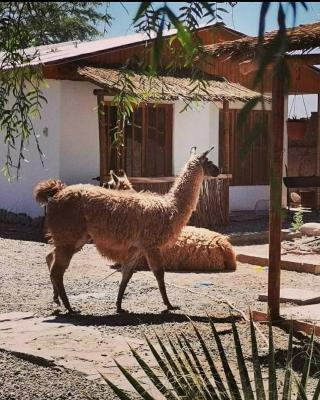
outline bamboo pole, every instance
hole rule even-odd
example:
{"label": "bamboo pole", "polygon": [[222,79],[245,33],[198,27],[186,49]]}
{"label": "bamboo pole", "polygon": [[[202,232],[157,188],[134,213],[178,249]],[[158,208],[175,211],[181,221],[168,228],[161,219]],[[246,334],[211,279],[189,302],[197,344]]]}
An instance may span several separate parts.
{"label": "bamboo pole", "polygon": [[281,207],[282,191],[283,169],[284,115],[284,80],[278,70],[274,68],[272,87],[272,127],[270,137],[270,199],[269,222],[269,260],[268,283],[268,304],[271,320],[275,320],[279,318],[280,314],[280,271],[281,249]]}
{"label": "bamboo pole", "polygon": [[97,94],[98,114],[99,137],[99,143],[100,165],[100,185],[102,185],[105,180],[107,176],[107,152],[108,150],[107,145],[107,141],[105,125],[104,101],[104,96],[101,94]]}
{"label": "bamboo pole", "polygon": [[223,102],[223,173],[227,175],[230,171],[230,142],[229,121],[229,102],[225,100]]}
{"label": "bamboo pole", "polygon": [[[316,175],[320,177],[320,92],[318,95],[317,101],[318,99],[317,108],[317,132],[316,151]],[[317,195],[316,202],[316,206],[319,211],[320,207],[320,188],[317,188],[317,192],[316,190]]]}

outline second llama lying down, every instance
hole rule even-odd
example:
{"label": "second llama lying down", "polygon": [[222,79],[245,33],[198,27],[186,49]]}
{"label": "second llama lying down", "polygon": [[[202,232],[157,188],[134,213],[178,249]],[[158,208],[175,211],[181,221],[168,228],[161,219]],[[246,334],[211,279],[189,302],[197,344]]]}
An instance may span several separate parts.
{"label": "second llama lying down", "polygon": [[[236,271],[236,257],[235,252],[227,237],[213,231],[207,229],[190,226],[185,226],[182,230],[177,240],[173,246],[166,247],[162,254],[166,271],[210,272],[217,271]],[[125,190],[129,190],[134,191],[133,187],[131,183],[124,172],[119,176],[112,171],[110,171],[111,180],[107,183],[110,189]],[[142,269],[148,269],[148,265],[145,257],[140,257],[135,264],[137,270]]]}

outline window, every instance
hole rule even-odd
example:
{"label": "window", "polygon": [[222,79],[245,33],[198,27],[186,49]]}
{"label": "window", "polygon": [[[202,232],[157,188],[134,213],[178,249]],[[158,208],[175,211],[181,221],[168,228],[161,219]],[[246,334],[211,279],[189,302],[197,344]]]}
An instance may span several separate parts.
{"label": "window", "polygon": [[116,149],[112,146],[113,138],[116,126],[117,117],[116,107],[106,103],[105,106],[105,122],[108,152],[107,157],[107,163],[108,169],[117,169],[122,168],[126,171],[127,175],[132,177],[145,176],[149,177],[172,176],[172,105],[162,104],[155,106],[151,104],[144,105],[136,109],[132,115],[130,120],[125,127],[125,147],[122,157],[117,156]]}

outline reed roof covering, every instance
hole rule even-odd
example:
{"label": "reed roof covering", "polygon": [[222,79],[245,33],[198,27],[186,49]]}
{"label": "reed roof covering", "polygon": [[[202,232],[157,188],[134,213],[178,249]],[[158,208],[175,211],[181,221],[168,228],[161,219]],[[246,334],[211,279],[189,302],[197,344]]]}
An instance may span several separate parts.
{"label": "reed roof covering", "polygon": [[[254,58],[257,50],[258,37],[247,37],[239,39],[205,46],[205,54],[217,57],[244,58]],[[300,50],[301,51],[307,52],[320,46],[320,24],[318,21],[317,23],[302,25],[292,28],[288,28],[286,32],[288,39],[288,43],[287,50],[288,52]],[[263,47],[267,48],[275,38],[279,30],[269,32],[264,35]]]}
{"label": "reed roof covering", "polygon": [[[223,78],[206,78],[208,84],[204,86],[195,85],[190,79],[185,77],[161,76],[154,77],[151,81],[148,76],[130,72],[130,78],[133,84],[134,94],[145,100],[162,101],[160,100],[173,101],[179,100],[190,101],[239,101],[246,102],[261,95],[259,93],[246,88],[236,83],[229,82]],[[77,72],[85,78],[103,88],[116,92],[122,90],[123,86],[121,79],[123,75],[117,69],[111,69],[92,67],[80,67]]]}

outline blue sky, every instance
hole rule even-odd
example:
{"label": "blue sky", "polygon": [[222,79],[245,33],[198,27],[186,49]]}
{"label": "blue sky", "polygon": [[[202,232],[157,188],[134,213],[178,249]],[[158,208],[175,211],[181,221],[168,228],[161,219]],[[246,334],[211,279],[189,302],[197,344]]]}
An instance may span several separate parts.
{"label": "blue sky", "polygon": [[[225,24],[229,27],[249,35],[257,36],[261,2],[238,2],[231,13],[231,7],[225,6],[230,12],[226,14],[222,13]],[[132,19],[136,12],[140,3],[138,2],[122,2],[123,6],[118,2],[111,2],[109,10],[114,19],[111,28],[108,29],[107,37],[119,36],[129,34],[134,32],[133,28],[131,25]],[[296,24],[300,24],[316,22],[320,20],[320,2],[307,2],[308,8],[308,12],[298,5],[298,10]],[[278,2],[273,2],[267,17],[266,30],[272,30],[277,28],[277,22],[276,17]],[[166,2],[174,11],[178,12],[179,8],[187,3],[179,2]],[[287,22],[288,26],[292,25],[292,15],[288,13]]]}
{"label": "blue sky", "polygon": [[[256,36],[258,32],[259,19],[261,2],[239,2],[233,8],[222,5],[231,12],[221,14],[221,15],[226,26],[252,36]],[[132,25],[132,20],[137,10],[140,2],[110,2],[109,11],[113,18],[112,24],[105,37],[112,37],[126,35],[134,33],[134,29]],[[297,5],[297,16],[295,25],[312,23],[320,21],[320,2],[307,2],[308,9],[306,12],[302,6]],[[277,18],[278,2],[273,2],[268,13],[266,21],[266,31],[277,29]],[[310,115],[311,111],[317,111],[317,99],[315,95],[305,95],[304,99],[307,106],[307,114]],[[302,97],[297,95],[296,102],[296,110],[295,112],[298,117],[305,117],[306,113]],[[178,12],[180,7],[187,3],[181,2],[167,2],[174,12]],[[292,26],[293,22],[292,12],[288,12],[286,22],[287,26]],[[291,106],[292,100],[292,96],[289,96],[289,109]]]}

